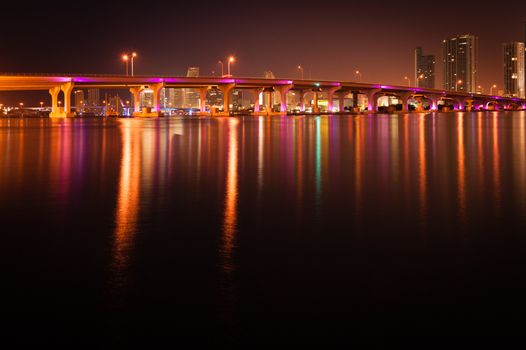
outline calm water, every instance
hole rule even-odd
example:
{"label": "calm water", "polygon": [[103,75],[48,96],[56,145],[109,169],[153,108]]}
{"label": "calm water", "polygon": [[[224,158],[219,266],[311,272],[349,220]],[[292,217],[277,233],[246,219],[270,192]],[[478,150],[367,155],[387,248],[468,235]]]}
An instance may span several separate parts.
{"label": "calm water", "polygon": [[338,341],[349,335],[523,333],[526,300],[526,113],[502,113],[417,114],[405,116],[275,117],[168,119],[0,120],[0,239],[2,282],[2,316],[11,322],[3,331],[37,341],[71,334],[94,344],[129,344],[154,336],[200,336],[196,342],[261,342],[268,336],[281,336],[292,342],[310,341],[325,336],[327,341]]}

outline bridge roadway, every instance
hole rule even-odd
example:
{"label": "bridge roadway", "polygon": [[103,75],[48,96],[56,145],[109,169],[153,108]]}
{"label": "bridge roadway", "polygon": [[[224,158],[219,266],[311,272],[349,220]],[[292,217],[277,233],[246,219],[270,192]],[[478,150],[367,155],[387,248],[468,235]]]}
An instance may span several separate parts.
{"label": "bridge roadway", "polygon": [[[254,100],[254,114],[260,113],[259,98],[260,93],[268,93],[266,111],[271,111],[272,92],[280,92],[280,112],[286,115],[287,107],[287,94],[292,90],[299,94],[301,111],[305,111],[305,95],[312,92],[314,102],[313,113],[319,113],[318,99],[322,93],[326,96],[329,112],[335,112],[334,99],[339,98],[339,110],[344,104],[345,95],[353,95],[353,106],[357,106],[358,94],[367,96],[368,106],[367,110],[375,113],[378,109],[378,99],[383,96],[393,96],[402,101],[403,111],[408,111],[409,100],[413,98],[418,102],[417,111],[423,111],[423,100],[428,100],[431,111],[437,111],[439,100],[449,100],[448,105],[453,105],[455,110],[476,110],[492,105],[499,109],[526,109],[526,100],[522,99],[439,90],[424,89],[410,87],[352,82],[249,78],[187,77],[149,76],[96,75],[78,74],[38,74],[0,73],[0,91],[15,91],[48,90],[51,96],[51,117],[71,117],[76,114],[72,112],[71,94],[74,88],[127,88],[134,96],[134,116],[161,116],[160,91],[164,88],[193,88],[199,92],[201,114],[206,114],[206,98],[208,90],[216,88],[222,92],[224,103],[222,115],[228,115],[230,111],[231,90],[242,89],[251,93]],[[140,92],[145,89],[153,91],[153,103],[150,113],[140,107]],[[60,107],[58,102],[60,91],[64,96],[64,105]]]}

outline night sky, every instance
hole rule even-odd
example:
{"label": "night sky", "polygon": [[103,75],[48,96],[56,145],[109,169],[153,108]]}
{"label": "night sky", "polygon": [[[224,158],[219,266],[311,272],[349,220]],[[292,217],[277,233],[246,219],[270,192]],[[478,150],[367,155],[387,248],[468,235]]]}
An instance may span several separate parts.
{"label": "night sky", "polygon": [[415,1],[398,2],[336,1],[301,2],[261,1],[235,1],[189,2],[183,5],[178,0],[167,4],[163,1],[115,3],[95,1],[78,1],[69,5],[51,6],[49,2],[11,4],[3,6],[0,22],[2,37],[0,61],[0,72],[92,73],[124,74],[125,67],[119,57],[125,51],[137,51],[136,74],[186,75],[187,66],[200,66],[202,75],[220,74],[219,60],[233,53],[237,58],[232,74],[240,76],[261,76],[265,70],[272,70],[277,77],[299,77],[298,64],[305,66],[305,76],[317,79],[356,80],[355,69],[363,72],[363,81],[405,85],[404,76],[413,76],[413,51],[416,46],[423,46],[425,53],[437,54],[437,88],[441,87],[441,40],[452,36],[469,33],[479,35],[479,82],[487,91],[493,82],[502,87],[501,43],[508,41],[524,41],[524,22],[526,18],[526,3],[522,1],[508,1],[490,8],[482,1],[447,1],[437,2]]}

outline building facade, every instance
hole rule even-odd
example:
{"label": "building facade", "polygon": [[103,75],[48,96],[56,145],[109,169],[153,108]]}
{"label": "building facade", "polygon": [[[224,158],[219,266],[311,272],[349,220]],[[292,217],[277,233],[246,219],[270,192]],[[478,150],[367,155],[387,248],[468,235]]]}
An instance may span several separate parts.
{"label": "building facade", "polygon": [[478,77],[478,37],[468,34],[442,41],[443,56],[443,89],[452,91],[476,93]]}
{"label": "building facade", "polygon": [[74,93],[75,110],[80,113],[84,111],[85,104],[84,91],[82,90],[75,90]]}
{"label": "building facade", "polygon": [[503,49],[504,85],[503,83],[504,91],[504,96],[511,97],[525,98],[525,45],[521,42],[511,42],[503,44]]}
{"label": "building facade", "polygon": [[88,89],[87,92],[88,97],[87,100],[87,105],[90,107],[98,107],[100,104],[100,90],[98,89]]}
{"label": "building facade", "polygon": [[420,88],[435,89],[435,68],[436,60],[435,55],[424,55],[421,47],[417,47],[415,50],[415,73],[414,77],[415,85]]}

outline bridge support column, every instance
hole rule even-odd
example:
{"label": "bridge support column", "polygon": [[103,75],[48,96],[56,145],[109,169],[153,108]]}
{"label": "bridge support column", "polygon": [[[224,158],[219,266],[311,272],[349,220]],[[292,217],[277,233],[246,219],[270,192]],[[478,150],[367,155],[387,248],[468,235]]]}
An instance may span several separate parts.
{"label": "bridge support column", "polygon": [[249,90],[250,94],[253,96],[254,100],[254,109],[253,113],[257,115],[260,111],[260,101],[259,96],[260,98],[261,89],[257,88]]}
{"label": "bridge support column", "polygon": [[466,102],[465,101],[465,100],[460,98],[455,100],[456,104],[457,102],[457,106],[455,106],[455,109],[459,111],[464,111]]}
{"label": "bridge support column", "polygon": [[160,95],[161,91],[164,87],[164,83],[157,83],[159,84],[154,84],[150,85],[150,89],[154,90],[153,91],[153,110],[154,114],[150,116],[161,116],[160,99]]}
{"label": "bridge support column", "polygon": [[206,104],[207,94],[209,90],[209,87],[199,88],[200,104],[200,115],[208,115],[211,113],[206,112]]}
{"label": "bridge support column", "polygon": [[319,104],[318,106],[319,95],[318,97],[319,92],[318,91],[314,91],[314,100],[313,113],[317,114],[320,113]]}
{"label": "bridge support column", "polygon": [[438,102],[439,98],[435,96],[427,96],[427,97],[430,102],[430,111],[434,111],[434,112],[438,111]]}
{"label": "bridge support column", "polygon": [[274,89],[268,89],[270,90],[266,91],[267,95],[266,104],[266,114],[269,115],[272,113],[273,100],[273,96],[274,94],[272,90]]}
{"label": "bridge support column", "polygon": [[470,112],[473,111],[474,107],[473,102],[474,104],[474,100],[472,99],[468,99],[465,101],[467,105],[466,106],[466,111]]}
{"label": "bridge support column", "polygon": [[142,88],[143,87],[134,87],[129,89],[132,95],[133,99],[134,110],[133,115],[140,115],[141,111],[141,104],[140,95]]}
{"label": "bridge support column", "polygon": [[353,111],[355,112],[359,112],[359,105],[358,107],[359,101],[359,91],[353,91],[352,94],[353,101],[352,103]]}
{"label": "bridge support column", "polygon": [[229,107],[230,103],[230,92],[234,89],[235,85],[233,84],[227,84],[223,85],[219,85],[218,88],[222,93],[223,95],[223,115],[230,115],[230,111]]}
{"label": "bridge support column", "polygon": [[339,96],[339,111],[340,113],[344,113],[345,111],[345,97],[347,93],[346,91],[340,91]]}
{"label": "bridge support column", "polygon": [[380,91],[381,93],[381,89],[375,89],[367,92],[368,102],[368,111],[376,113],[378,110],[378,99],[377,95]]}
{"label": "bridge support column", "polygon": [[401,94],[402,106],[402,112],[407,113],[409,112],[409,100],[412,96],[414,94],[410,93],[404,93],[406,94]]}
{"label": "bridge support column", "polygon": [[59,117],[66,117],[61,112],[58,106],[58,97],[61,90],[62,89],[58,86],[57,86],[50,89],[49,92],[51,96],[51,103],[52,111],[51,109],[50,117],[54,118]]}
{"label": "bridge support column", "polygon": [[74,83],[70,82],[65,84],[64,84],[60,87],[64,95],[64,112],[66,117],[74,117],[75,115],[76,114],[71,112],[71,94],[73,90],[74,86]]}
{"label": "bridge support column", "polygon": [[329,113],[333,113],[334,111],[334,95],[339,89],[340,91],[340,87],[338,87],[340,86],[331,88],[327,91],[328,105],[328,111]]}
{"label": "bridge support column", "polygon": [[280,114],[287,114],[287,95],[290,90],[292,87],[292,85],[285,85],[287,86],[282,86],[278,87],[278,90],[280,94]]}
{"label": "bridge support column", "polygon": [[306,92],[303,90],[301,90],[299,94],[300,98],[300,110],[303,114],[305,111],[305,96]]}

